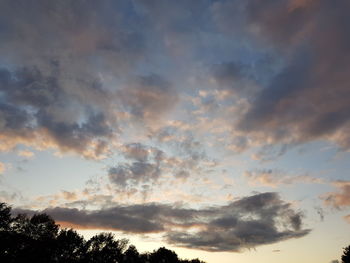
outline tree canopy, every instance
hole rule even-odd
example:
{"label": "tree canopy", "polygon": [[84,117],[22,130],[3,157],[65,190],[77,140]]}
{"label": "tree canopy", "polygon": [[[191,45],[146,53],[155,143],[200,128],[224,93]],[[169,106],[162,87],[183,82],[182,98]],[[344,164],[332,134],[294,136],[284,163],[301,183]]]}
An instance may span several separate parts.
{"label": "tree canopy", "polygon": [[345,247],[343,251],[343,254],[341,258],[342,259],[342,263],[350,263],[350,245],[346,247]]}
{"label": "tree canopy", "polygon": [[52,262],[59,263],[160,263],[205,263],[199,259],[185,260],[179,259],[176,253],[164,247],[149,253],[139,253],[134,245],[130,245],[127,239],[116,239],[112,233],[101,233],[94,236],[87,240],[73,229],[62,229],[48,214],[35,214],[30,217],[24,214],[20,214],[15,216],[11,215],[11,207],[4,203],[0,203],[0,262],[17,263],[27,262],[48,263]]}

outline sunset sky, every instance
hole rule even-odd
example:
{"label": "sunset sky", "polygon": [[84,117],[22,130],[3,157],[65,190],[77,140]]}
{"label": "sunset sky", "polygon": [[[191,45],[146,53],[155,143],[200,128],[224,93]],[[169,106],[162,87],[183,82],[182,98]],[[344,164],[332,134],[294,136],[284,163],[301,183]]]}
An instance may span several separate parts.
{"label": "sunset sky", "polygon": [[15,211],[31,213],[42,211],[49,214],[64,227],[74,227],[87,238],[100,231],[113,231],[117,237],[126,237],[141,251],[151,251],[161,246],[174,250],[182,258],[199,258],[209,263],[336,263],[344,247],[350,245],[350,0],[183,0],[0,0],[0,201],[10,204]]}

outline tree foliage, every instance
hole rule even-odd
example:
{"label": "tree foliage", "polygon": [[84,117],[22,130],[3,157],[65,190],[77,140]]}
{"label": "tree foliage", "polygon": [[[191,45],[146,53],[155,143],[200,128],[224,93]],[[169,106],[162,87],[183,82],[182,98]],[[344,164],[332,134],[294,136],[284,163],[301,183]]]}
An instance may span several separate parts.
{"label": "tree foliage", "polygon": [[342,258],[341,256],[342,262],[343,263],[350,263],[350,244],[349,246],[344,248]]}
{"label": "tree foliage", "polygon": [[197,259],[191,260],[183,260],[179,259],[176,253],[163,247],[150,253],[139,253],[135,246],[128,244],[128,240],[124,239],[115,239],[114,235],[110,233],[100,233],[86,240],[73,229],[61,229],[49,215],[45,214],[36,214],[30,217],[26,215],[22,214],[15,216],[11,216],[11,207],[4,203],[0,203],[0,262],[15,263],[33,262],[42,263],[147,263],[205,263]]}

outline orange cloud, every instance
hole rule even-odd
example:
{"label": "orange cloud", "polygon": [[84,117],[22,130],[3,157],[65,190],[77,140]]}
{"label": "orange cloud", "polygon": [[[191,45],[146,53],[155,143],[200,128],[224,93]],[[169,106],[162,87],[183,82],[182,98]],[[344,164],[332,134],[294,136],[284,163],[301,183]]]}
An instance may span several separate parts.
{"label": "orange cloud", "polygon": [[331,192],[327,194],[323,197],[326,205],[329,205],[338,208],[350,207],[350,181],[335,181],[337,182],[333,182],[333,185],[339,190],[335,192]]}
{"label": "orange cloud", "polygon": [[18,152],[18,155],[23,157],[30,158],[34,157],[35,153],[34,155],[34,152],[27,150],[22,150]]}

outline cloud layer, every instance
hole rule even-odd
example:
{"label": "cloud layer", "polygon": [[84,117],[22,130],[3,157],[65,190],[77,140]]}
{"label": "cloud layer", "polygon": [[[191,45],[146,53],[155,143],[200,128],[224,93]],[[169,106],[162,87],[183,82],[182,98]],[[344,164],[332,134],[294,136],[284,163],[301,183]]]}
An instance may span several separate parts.
{"label": "cloud layer", "polygon": [[[0,55],[4,58],[0,66],[0,87],[1,91],[0,112],[0,138],[3,150],[8,150],[19,144],[26,144],[42,149],[53,147],[63,152],[72,151],[89,158],[102,158],[115,148],[113,144],[122,131],[126,131],[125,123],[142,122],[148,129],[164,113],[172,110],[184,98],[178,93],[202,85],[201,78],[210,77],[203,89],[232,91],[236,99],[230,102],[234,105],[239,103],[239,98],[245,100],[245,107],[232,113],[230,133],[233,143],[230,148],[242,151],[252,146],[273,146],[277,144],[293,144],[322,139],[334,142],[347,151],[349,147],[349,109],[348,66],[349,20],[346,11],[350,4],[343,0],[331,5],[327,0],[302,1],[298,0],[244,1],[200,1],[196,4],[180,1],[175,4],[171,1],[129,2],[105,0],[99,3],[92,1],[68,1],[62,3],[39,1],[32,3],[25,1],[1,1]],[[201,106],[206,118],[219,118],[214,112],[222,106],[217,97],[212,97]],[[235,53],[237,46],[245,51],[245,47],[253,48],[255,57],[247,58],[238,55],[228,59],[221,59],[222,54]],[[207,56],[208,50],[219,53],[217,61]],[[177,59],[178,54],[182,54],[183,62]],[[240,40],[235,45],[231,44],[234,39]],[[181,66],[186,66],[187,72],[182,70]],[[191,105],[187,104],[187,110],[191,111]]]}
{"label": "cloud layer", "polygon": [[[262,193],[240,199],[223,206],[215,206],[198,209],[183,208],[178,206],[155,203],[138,205],[130,205],[126,206],[118,205],[99,210],[83,210],[59,207],[46,209],[42,211],[51,215],[56,220],[65,224],[71,224],[83,228],[116,230],[131,233],[151,233],[155,232],[162,233],[167,242],[179,246],[210,251],[239,251],[246,248],[250,248],[265,244],[275,243],[284,240],[301,237],[306,235],[311,231],[302,227],[302,214],[294,210],[290,204],[284,201],[275,193]],[[16,209],[16,213],[33,213],[34,211]]]}
{"label": "cloud layer", "polygon": [[[335,4],[324,0],[307,1],[285,0],[258,1],[252,0],[243,2],[235,1],[229,1],[217,2],[214,7],[215,16],[220,24],[226,28],[233,28],[232,32],[239,33],[234,30],[241,26],[249,37],[255,37],[259,42],[261,46],[269,45],[273,47],[276,56],[283,56],[281,69],[270,75],[268,83],[262,85],[261,91],[254,97],[248,111],[237,121],[237,129],[263,140],[273,143],[300,143],[312,140],[325,139],[336,142],[341,148],[349,149],[349,92],[348,82],[349,70],[348,64],[350,53],[347,47],[349,42],[349,28],[350,20],[345,12],[349,7],[349,3],[345,1],[339,1]],[[235,19],[240,19],[238,24]]]}

